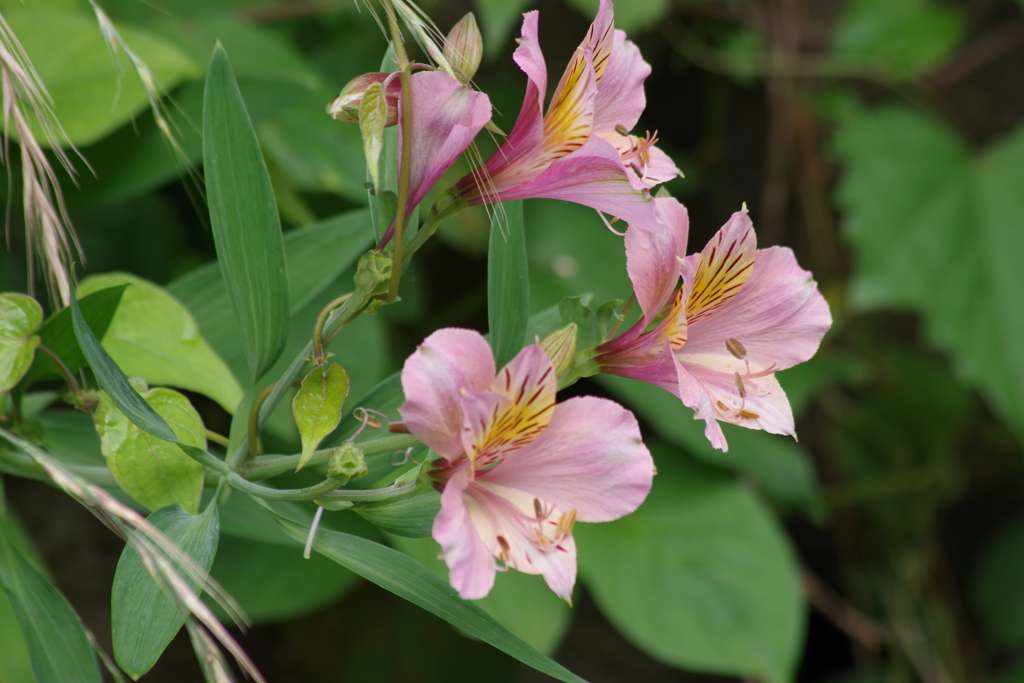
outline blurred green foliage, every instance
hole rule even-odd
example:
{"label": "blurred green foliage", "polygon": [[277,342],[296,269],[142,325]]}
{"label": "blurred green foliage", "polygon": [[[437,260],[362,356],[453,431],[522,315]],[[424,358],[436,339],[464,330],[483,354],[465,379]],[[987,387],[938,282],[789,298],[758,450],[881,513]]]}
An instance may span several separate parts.
{"label": "blurred green foliage", "polygon": [[[480,607],[520,637],[573,669],[585,657],[603,664],[634,656],[631,680],[682,680],[676,669],[772,681],[1024,681],[1024,460],[1024,170],[1024,100],[1021,2],[898,0],[712,2],[620,1],[616,23],[638,41],[653,69],[642,126],[655,131],[689,177],[668,186],[691,208],[691,251],[697,251],[740,202],[748,201],[762,245],[792,246],[831,304],[836,325],[813,361],[778,375],[798,414],[799,443],[761,432],[728,429],[729,453],[715,452],[677,399],[648,386],[610,377],[572,390],[611,395],[636,411],[661,471],[647,505],[618,523],[578,527],[581,584],[576,603],[595,604],[606,621],[554,599],[539,577],[504,574]],[[346,1],[100,2],[126,43],[150,68],[165,99],[173,145],[147,110],[150,103],[129,59],[107,47],[85,0],[2,1],[0,10],[36,64],[66,131],[81,153],[77,183],[62,182],[87,260],[79,266],[83,295],[129,279],[137,283],[83,312],[109,354],[130,374],[185,390],[207,429],[227,435],[240,397],[256,391],[216,256],[201,178],[204,73],[218,40],[231,61],[282,222],[289,306],[266,378],[276,377],[304,347],[321,306],[351,288],[353,265],[380,232],[369,219],[359,130],[330,120],[323,107],[351,77],[378,69],[387,45],[371,15]],[[503,680],[524,676],[507,658],[368,584],[322,555],[307,561],[266,510],[236,492],[221,510],[221,541],[211,572],[256,620],[254,657],[269,677],[324,680]],[[444,325],[487,328],[487,214],[472,208],[444,224],[403,277],[403,302],[347,326],[331,350],[352,381],[345,417],[324,445],[336,445],[357,429],[351,407],[375,405],[394,416],[402,397],[392,375],[424,336]],[[566,296],[589,295],[592,308],[630,295],[621,243],[589,209],[537,199],[523,205],[532,331],[549,331],[559,324],[556,306]],[[596,1],[423,2],[443,32],[471,8],[480,14],[488,60],[475,80],[498,107],[494,122],[508,132],[519,108],[524,78],[509,59],[522,10],[541,9],[541,34],[552,81],[584,32]],[[56,403],[61,386],[52,380],[24,398],[50,408],[25,415],[43,447],[84,476],[105,471],[99,440],[87,416]],[[21,214],[20,160],[12,145],[10,183],[0,185],[12,208],[11,249],[0,254],[0,291],[29,292]],[[8,599],[0,594],[0,653],[0,682],[20,683],[37,652],[24,644]],[[82,633],[45,577],[27,572],[23,549],[4,569],[32,589],[5,593],[15,606],[43,600],[75,640]],[[325,526],[377,542],[389,512],[368,508],[363,518],[345,511],[325,513]],[[297,453],[299,436],[286,404],[273,413],[262,436],[263,452]],[[48,318],[39,332],[44,343],[84,366],[66,314]],[[386,536],[383,540],[444,576],[433,539]],[[370,458],[371,479],[379,482],[400,472],[389,455]],[[274,479],[280,486],[307,486],[318,479],[306,472]],[[183,681],[173,662],[160,661],[149,675]],[[650,660],[627,654],[623,642],[598,639],[615,629]],[[280,504],[292,519],[309,520],[312,505]],[[40,476],[13,459],[2,466],[11,475]],[[421,517],[437,504],[432,494],[414,502]],[[38,359],[28,380],[57,373]],[[17,509],[20,478],[3,478]],[[17,546],[10,517],[3,533]],[[55,573],[61,556],[44,553]]]}

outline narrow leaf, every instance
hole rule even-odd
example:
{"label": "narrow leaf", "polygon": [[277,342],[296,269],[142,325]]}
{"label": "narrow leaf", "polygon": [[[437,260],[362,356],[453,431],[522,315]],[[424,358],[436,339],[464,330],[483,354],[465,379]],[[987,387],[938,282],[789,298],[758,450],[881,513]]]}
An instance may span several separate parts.
{"label": "narrow leaf", "polygon": [[0,393],[8,391],[15,386],[28,370],[33,360],[40,338],[34,334],[42,322],[42,309],[36,301],[27,295],[12,293],[0,294]]}
{"label": "narrow leaf", "polygon": [[[119,561],[112,586],[111,609],[113,652],[119,666],[135,680],[151,669],[184,622],[185,616],[177,603],[153,579],[142,559],[132,546],[126,545]],[[200,515],[188,514],[180,505],[172,505],[159,509],[147,519],[201,567],[209,571],[217,549],[219,534],[218,507],[212,504]],[[183,572],[179,573],[192,590],[198,592],[200,586]]]}
{"label": "narrow leaf", "polygon": [[[64,308],[46,320],[39,332],[41,343],[49,349],[62,360],[70,372],[74,373],[87,364],[75,335],[70,308]],[[94,332],[97,339],[103,339],[117,308],[127,284],[95,292],[81,298],[78,302],[85,320]],[[28,387],[34,382],[44,378],[62,376],[59,368],[47,355],[41,355],[33,364],[22,385]]]}
{"label": "narrow leaf", "polygon": [[529,318],[529,279],[525,236],[523,228],[523,210],[521,201],[503,203],[507,219],[502,226],[504,231],[497,224],[492,226],[488,258],[488,319],[490,331],[490,341],[498,368],[512,359],[521,348]]}
{"label": "narrow leaf", "polygon": [[133,423],[147,432],[164,440],[177,441],[174,433],[161,416],[156,413],[128,381],[124,374],[99,343],[85,319],[76,298],[72,297],[70,306],[75,335],[89,366],[114,403]]}
{"label": "narrow leaf", "polygon": [[72,608],[56,588],[21,556],[5,538],[0,527],[0,582],[12,604],[27,645],[33,672],[37,683],[101,683],[102,678],[84,627]]}
{"label": "narrow leaf", "polygon": [[394,499],[357,506],[352,510],[379,528],[399,536],[415,538],[430,537],[433,522],[440,510],[440,497],[437,491],[428,488],[415,494]]}
{"label": "narrow leaf", "polygon": [[[284,237],[292,311],[297,313],[326,288],[368,248],[370,240],[367,224],[370,219],[367,210],[358,210],[341,214],[309,226],[288,231]],[[243,352],[243,346],[237,329],[233,322],[227,291],[217,263],[209,263],[168,284],[167,291],[185,305],[195,318],[203,336],[223,360],[231,360]]]}
{"label": "narrow leaf", "polygon": [[255,133],[225,51],[219,44],[214,50],[207,75],[204,106],[204,169],[212,229],[224,282],[240,333],[253,380],[259,377],[275,362],[287,339],[289,313],[288,279],[279,219],[269,177]]}
{"label": "narrow leaf", "polygon": [[[403,553],[360,537],[321,528],[317,533],[313,545],[317,551],[370,581],[432,613],[522,662],[561,681],[579,682],[583,680],[541,653],[496,621],[473,603],[462,600],[450,586],[422,565]],[[305,539],[309,530],[308,526],[278,517],[279,522],[293,537]]]}
{"label": "narrow leaf", "polygon": [[302,454],[297,470],[304,466],[322,440],[336,428],[341,419],[341,411],[348,394],[349,384],[347,373],[335,362],[326,366],[315,368],[302,380],[300,387],[293,401],[293,415],[300,434]]}

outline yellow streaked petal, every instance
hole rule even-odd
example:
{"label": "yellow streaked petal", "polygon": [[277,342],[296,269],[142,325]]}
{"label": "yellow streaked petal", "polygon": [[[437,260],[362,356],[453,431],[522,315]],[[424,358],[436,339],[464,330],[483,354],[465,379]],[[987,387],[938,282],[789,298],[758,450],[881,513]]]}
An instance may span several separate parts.
{"label": "yellow streaked petal", "polygon": [[714,236],[701,253],[686,306],[686,319],[690,324],[719,308],[735,295],[750,276],[753,270],[756,248],[756,238],[751,224],[744,214],[736,214],[733,219]]}

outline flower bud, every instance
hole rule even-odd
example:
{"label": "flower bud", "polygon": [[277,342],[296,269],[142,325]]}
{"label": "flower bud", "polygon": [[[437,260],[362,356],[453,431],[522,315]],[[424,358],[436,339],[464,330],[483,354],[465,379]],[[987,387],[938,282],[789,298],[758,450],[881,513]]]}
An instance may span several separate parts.
{"label": "flower bud", "polygon": [[559,378],[563,377],[568,371],[572,369],[576,352],[578,329],[576,323],[571,323],[552,333],[540,342],[540,347],[549,357]]}
{"label": "flower bud", "polygon": [[445,40],[444,55],[459,76],[459,80],[463,83],[467,83],[475,74],[480,64],[483,52],[482,37],[473,13],[469,11],[452,29]]}
{"label": "flower bud", "polygon": [[[351,123],[359,123],[359,114],[364,94],[368,88],[374,84],[380,84],[384,88],[384,82],[391,74],[375,72],[359,76],[349,81],[338,96],[332,99],[327,105],[326,110],[329,115],[336,120]],[[394,126],[398,120],[398,100],[401,89],[400,81],[397,77],[392,79],[386,84],[385,95],[387,106],[387,114],[385,126]]]}
{"label": "flower bud", "polygon": [[328,457],[328,477],[345,479],[346,484],[348,480],[364,476],[369,472],[362,449],[350,440],[344,442],[341,446],[332,450]]}
{"label": "flower bud", "polygon": [[388,291],[392,269],[392,260],[391,256],[382,252],[376,252],[371,250],[362,256],[359,260],[356,273],[354,278],[357,294],[370,297],[382,294]]}

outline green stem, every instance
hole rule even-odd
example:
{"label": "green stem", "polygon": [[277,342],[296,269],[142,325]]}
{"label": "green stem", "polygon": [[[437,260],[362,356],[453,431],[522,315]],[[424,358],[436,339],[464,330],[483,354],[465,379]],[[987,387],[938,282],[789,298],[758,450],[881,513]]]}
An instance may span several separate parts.
{"label": "green stem", "polygon": [[430,215],[425,223],[412,240],[408,246],[407,252],[405,256],[406,261],[410,260],[411,258],[425,242],[428,239],[432,236],[443,219],[440,212],[436,211]]}
{"label": "green stem", "polygon": [[238,451],[236,450],[232,457],[231,469],[235,470],[239,469],[244,461],[256,455],[258,451],[258,438],[260,423],[259,419],[260,415],[260,408],[279,382],[275,382],[264,387],[254,400],[250,408],[247,433],[249,448],[246,454],[240,456]]}
{"label": "green stem", "polygon": [[404,46],[404,38],[398,25],[395,11],[391,0],[382,0],[387,18],[393,46],[395,51],[395,60],[399,69],[405,69],[409,62]]}
{"label": "green stem", "polygon": [[70,388],[76,400],[81,398],[82,393],[78,384],[68,368],[59,357],[54,352],[44,345],[40,343],[37,348],[47,354],[54,362],[58,366]]}
{"label": "green stem", "polygon": [[[294,471],[301,457],[300,455],[287,455],[283,456],[269,455],[260,457],[249,463],[242,473],[247,480],[256,480],[265,479],[286,472]],[[366,456],[372,456],[405,449],[420,443],[416,438],[410,435],[394,435],[357,444]],[[307,467],[325,464],[328,460],[330,454],[333,449],[323,449],[314,452],[311,458],[308,462]]]}
{"label": "green stem", "polygon": [[326,360],[325,355],[325,349],[333,337],[324,344],[322,334],[324,325],[329,315],[332,311],[348,301],[354,293],[350,293],[337,297],[327,304],[320,312],[316,320],[313,331],[312,336],[314,366],[319,367],[325,364]]}
{"label": "green stem", "polygon": [[402,143],[395,224],[393,240],[393,259],[391,279],[385,302],[390,303],[397,299],[400,284],[403,261],[404,235],[406,224],[408,208],[412,148],[413,144],[412,125],[413,104],[411,89],[411,64],[407,64],[400,74],[401,88]]}

